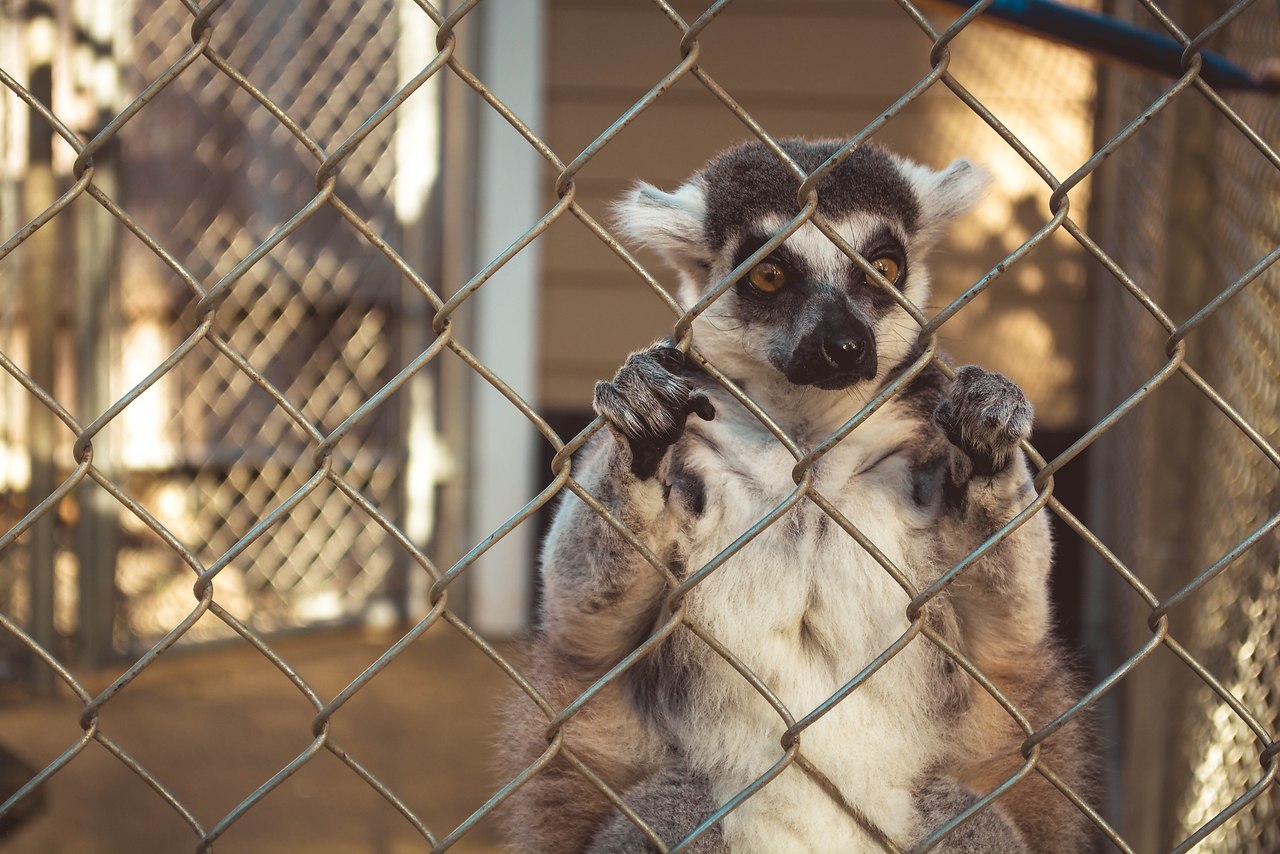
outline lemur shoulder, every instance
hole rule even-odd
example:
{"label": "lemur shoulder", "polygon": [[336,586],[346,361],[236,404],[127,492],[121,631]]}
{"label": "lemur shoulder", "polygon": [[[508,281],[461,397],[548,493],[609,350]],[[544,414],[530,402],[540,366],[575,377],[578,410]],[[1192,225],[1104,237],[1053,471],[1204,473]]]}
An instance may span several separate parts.
{"label": "lemur shoulder", "polygon": [[[800,735],[800,752],[828,778],[823,787],[793,764],[700,835],[689,850],[700,852],[857,852],[882,850],[877,834],[906,850],[1018,771],[1025,734],[993,698],[931,641],[918,636]],[[1031,433],[1032,408],[1019,388],[1002,376],[970,365],[950,379],[931,365],[815,463],[812,485],[920,590],[933,582],[1035,499],[1020,441]],[[753,414],[668,340],[631,355],[611,381],[597,384],[593,408],[608,424],[573,461],[573,476],[682,578],[707,563],[789,496],[796,460]],[[692,345],[805,449],[822,443],[919,357],[919,327],[901,307],[811,223],[806,223],[723,294],[693,324]],[[812,501],[803,499],[686,594],[685,615],[739,657],[798,720],[822,704],[908,630],[908,596],[878,562]],[[670,846],[782,759],[785,722],[750,684],[693,632],[681,625],[567,722],[564,744],[606,780]],[[560,504],[544,548],[541,623],[530,647],[530,678],[559,710],[650,636],[664,614],[667,583],[618,532],[573,495]],[[975,662],[1037,727],[1071,706],[1074,684],[1052,637],[1047,583],[1052,549],[1045,514],[1039,512],[965,572],[924,610],[930,627]],[[680,302],[687,308],[758,250],[799,211],[795,175],[760,143],[748,143],[719,156],[671,194],[641,184],[618,204],[618,221],[627,238],[663,253],[681,275]],[[869,145],[857,149],[818,183],[818,209],[877,271],[918,306],[929,302],[928,252],[948,224],[985,193],[986,174],[963,159],[938,172]],[[652,849],[639,830],[560,756],[511,796],[507,811],[513,850],[523,852],[638,852]],[[1088,849],[1089,822],[1062,794],[1034,771],[933,849],[948,852],[1080,852]],[[504,740],[507,769],[516,774],[546,749],[547,717],[522,696],[508,708]],[[1067,726],[1044,745],[1041,759],[1076,790],[1087,790],[1091,763],[1081,726]],[[806,173],[818,168],[840,144],[792,140],[782,147]]]}

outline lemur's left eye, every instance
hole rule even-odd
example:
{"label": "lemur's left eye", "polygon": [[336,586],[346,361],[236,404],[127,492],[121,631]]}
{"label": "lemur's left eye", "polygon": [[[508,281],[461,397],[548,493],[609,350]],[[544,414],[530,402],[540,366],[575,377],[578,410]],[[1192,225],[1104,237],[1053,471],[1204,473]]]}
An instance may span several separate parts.
{"label": "lemur's left eye", "polygon": [[780,290],[786,283],[786,274],[779,264],[769,261],[763,261],[752,268],[749,272],[747,277],[750,284],[756,289],[764,293],[774,293]]}
{"label": "lemur's left eye", "polygon": [[901,266],[898,260],[892,256],[882,256],[874,259],[870,262],[872,267],[888,281],[892,284],[896,284],[901,272]]}

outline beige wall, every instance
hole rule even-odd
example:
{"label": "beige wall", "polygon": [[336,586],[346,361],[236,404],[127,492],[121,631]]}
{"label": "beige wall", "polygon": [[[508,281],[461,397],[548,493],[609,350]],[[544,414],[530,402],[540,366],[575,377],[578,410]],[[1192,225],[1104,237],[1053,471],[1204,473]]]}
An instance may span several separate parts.
{"label": "beige wall", "polygon": [[[703,32],[700,64],[774,136],[848,136],[854,134],[929,71],[930,41],[898,8],[886,2],[748,2],[732,5]],[[1090,316],[1081,251],[1061,232],[1013,268],[942,330],[945,347],[961,361],[975,361],[1005,371],[1027,387],[1038,407],[1042,425],[1067,428],[1080,421],[1087,364],[1084,332]],[[545,242],[540,375],[541,401],[546,409],[581,410],[588,405],[593,381],[611,375],[627,352],[666,332],[674,319],[643,282],[577,221],[567,216],[550,231]],[[552,149],[569,161],[679,61],[679,32],[652,4],[554,0],[550,5],[547,131]],[[943,306],[1050,218],[1046,185],[982,120],[939,84],[875,137],[896,150],[940,167],[961,154],[985,163],[996,177],[994,192],[935,255],[936,306]],[[1092,124],[1093,65],[1082,55],[1009,30],[972,26],[955,43],[951,68],[1061,179],[1088,157]],[[606,218],[609,204],[636,177],[669,188],[721,150],[748,137],[749,131],[696,80],[686,76],[587,164],[577,180],[578,199],[597,218]],[[674,279],[652,255],[640,257],[665,285]],[[1076,192],[1071,210],[1082,219],[1088,197]],[[930,8],[940,28],[949,11]]]}

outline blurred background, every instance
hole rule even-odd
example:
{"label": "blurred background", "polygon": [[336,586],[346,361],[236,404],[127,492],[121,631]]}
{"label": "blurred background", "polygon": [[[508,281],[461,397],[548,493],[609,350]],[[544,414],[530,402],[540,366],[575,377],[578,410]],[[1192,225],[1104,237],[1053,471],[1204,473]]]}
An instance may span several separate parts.
{"label": "blurred background", "polygon": [[[450,349],[400,377],[437,339],[433,304],[365,233],[386,242],[442,299],[454,295],[557,204],[557,171],[453,69],[433,74],[346,154],[334,173],[344,211],[324,203],[246,269],[245,259],[316,198],[319,164],[436,58],[436,23],[410,0],[223,3],[193,50],[193,12],[181,1],[3,0],[0,4],[0,240],[0,520],[0,614],[64,664],[92,697],[195,612],[191,563],[98,481],[82,478],[74,430],[27,386],[37,384],[83,428],[93,422],[92,467],[209,567],[282,506],[287,508],[217,573],[213,601],[273,648],[324,701],[336,695],[429,611],[431,579],[398,534],[445,572],[549,483],[553,445],[475,369]],[[1179,93],[1070,193],[1070,217],[1124,270],[1129,288],[1060,227],[941,327],[943,350],[1013,377],[1037,405],[1035,447],[1051,461],[1142,388],[1155,389],[1056,473],[1054,496],[1101,541],[1105,557],[1058,515],[1054,596],[1064,635],[1094,686],[1151,643],[1150,607],[1115,567],[1125,566],[1162,602],[1219,562],[1224,569],[1170,612],[1169,634],[1237,701],[1234,709],[1165,644],[1156,645],[1099,703],[1106,776],[1096,807],[1137,852],[1168,851],[1257,785],[1263,789],[1196,851],[1280,852],[1280,798],[1245,716],[1273,735],[1280,722],[1280,546],[1274,528],[1280,493],[1274,447],[1280,435],[1280,272],[1269,266],[1187,336],[1186,372],[1169,367],[1168,331],[1131,291],[1138,288],[1179,325],[1280,246],[1280,169],[1192,86]],[[567,441],[589,422],[591,387],[676,320],[647,284],[575,216],[561,215],[451,314],[455,337]],[[208,829],[311,744],[315,704],[212,609],[192,620],[173,648],[103,706],[98,726],[136,757]],[[701,32],[699,65],[773,136],[851,137],[930,72],[931,38],[889,0],[738,0]],[[680,30],[649,0],[485,0],[458,22],[454,55],[568,164],[680,61]],[[453,625],[435,621],[333,717],[335,733],[441,839],[503,785],[491,771],[495,698],[511,685],[503,671]],[[978,19],[952,42],[949,71],[1060,181],[1170,89],[1174,80]],[[1052,220],[1049,185],[988,122],[940,83],[907,106],[874,140],[938,168],[963,155],[993,172],[993,191],[934,256],[935,310],[945,306]],[[186,851],[196,838],[178,812],[95,742],[0,822],[0,851]],[[233,851],[398,852],[426,848],[414,826],[324,750],[229,826],[218,847]],[[751,131],[697,80],[685,75],[579,169],[573,199],[606,226],[611,202],[636,178],[669,188]],[[77,742],[84,705],[16,633],[0,628],[0,802]],[[450,583],[449,610],[505,651],[531,625],[542,510],[506,535]],[[1280,47],[1280,2],[1247,8],[1206,46],[1257,70]],[[149,87],[172,76],[93,156],[90,197],[73,149],[17,92],[27,90],[85,142]],[[1225,101],[1268,146],[1280,141],[1276,94],[1223,92]],[[1164,0],[1159,7],[1193,36],[1233,5],[1215,0]],[[317,444],[343,425],[331,463],[349,490],[327,480],[310,490]],[[1137,1],[1084,5],[1158,31],[1158,21]],[[458,851],[498,850],[487,817],[457,842]],[[1253,440],[1196,386],[1209,385],[1257,432]],[[223,302],[206,322],[199,295],[224,280]],[[958,14],[950,4],[919,7],[940,31]],[[166,371],[118,412],[111,407],[164,363]],[[665,286],[675,280],[651,255],[638,256]],[[676,1],[672,7],[691,22],[706,4]],[[53,218],[28,237],[23,226],[50,210]]]}

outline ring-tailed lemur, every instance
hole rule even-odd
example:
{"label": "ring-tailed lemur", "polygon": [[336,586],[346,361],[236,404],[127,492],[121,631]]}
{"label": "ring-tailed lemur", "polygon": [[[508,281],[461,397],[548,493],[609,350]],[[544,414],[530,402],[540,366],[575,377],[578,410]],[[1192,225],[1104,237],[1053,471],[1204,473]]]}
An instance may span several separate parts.
{"label": "ring-tailed lemur", "polygon": [[[691,850],[702,852],[876,852],[875,831],[907,849],[1021,768],[1024,734],[992,697],[928,640],[919,637],[800,735],[801,753],[828,778],[822,786],[793,764],[702,835]],[[1031,430],[1032,407],[1012,381],[976,367],[960,367],[953,382],[931,366],[816,462],[813,485],[917,586],[924,589],[1035,498],[1020,442]],[[612,381],[597,384],[593,406],[608,424],[574,461],[573,475],[682,577],[707,563],[791,493],[795,458],[738,402],[668,340],[631,355]],[[917,324],[813,225],[806,223],[720,297],[693,325],[693,345],[804,447],[823,442],[920,354]],[[818,707],[906,631],[908,596],[881,566],[812,502],[803,499],[687,594],[685,614],[743,660],[798,719]],[[783,720],[752,686],[704,642],[682,626],[568,721],[564,743],[613,787],[671,845],[782,758]],[[542,620],[530,661],[532,680],[561,709],[648,636],[661,619],[666,583],[614,529],[571,494],[561,504],[544,548]],[[965,653],[1040,727],[1071,706],[1072,680],[1052,640],[1046,588],[1051,546],[1044,513],[1034,515],[926,608],[929,625]],[[671,194],[642,184],[618,204],[618,222],[627,237],[661,252],[681,274],[680,301],[688,308],[798,213],[796,178],[763,144],[730,149]],[[926,253],[952,220],[985,192],[986,174],[962,159],[939,173],[871,146],[862,146],[818,183],[818,209],[877,271],[919,306],[929,299]],[[638,829],[561,757],[513,794],[507,816],[515,850],[523,852],[637,852],[651,849]],[[1084,852],[1088,821],[1035,771],[934,849],[949,852]],[[546,717],[523,698],[509,708],[505,746],[510,770],[523,769],[545,749]],[[1086,787],[1090,764],[1079,727],[1068,726],[1043,745],[1042,759],[1074,788]],[[826,161],[839,143],[789,141],[782,148],[808,173]]]}

